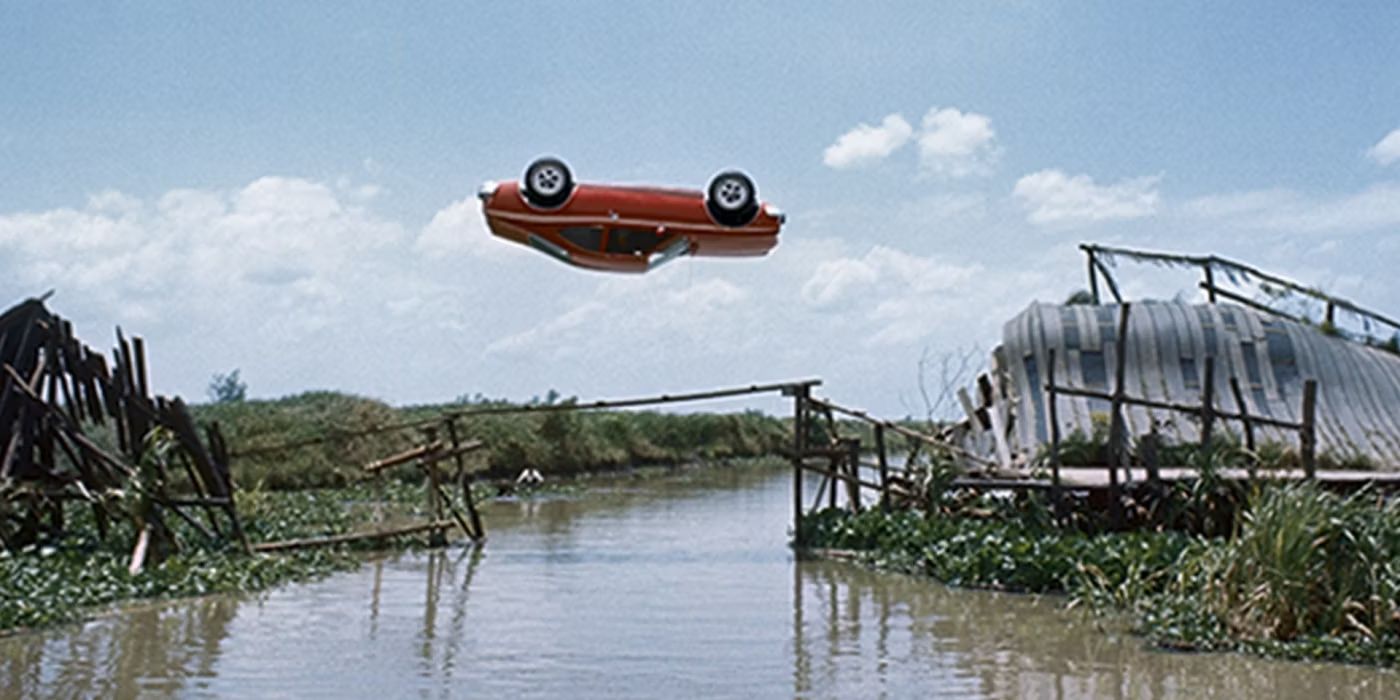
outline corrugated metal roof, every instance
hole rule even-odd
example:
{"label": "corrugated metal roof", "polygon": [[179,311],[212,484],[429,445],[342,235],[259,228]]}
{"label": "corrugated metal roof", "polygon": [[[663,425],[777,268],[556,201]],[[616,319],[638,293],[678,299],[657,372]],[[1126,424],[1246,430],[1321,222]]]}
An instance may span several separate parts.
{"label": "corrugated metal roof", "polygon": [[[1127,335],[1125,378],[1128,396],[1181,404],[1201,403],[1205,358],[1215,358],[1214,406],[1229,413],[1240,410],[1228,381],[1237,377],[1248,414],[1300,423],[1304,380],[1318,380],[1317,417],[1318,452],[1339,457],[1364,456],[1385,464],[1400,464],[1400,355],[1322,333],[1314,327],[1229,304],[1192,304],[1148,301],[1132,304]],[[1036,303],[1005,324],[999,373],[1011,402],[1014,419],[1008,438],[1014,451],[1028,456],[1048,441],[1046,370],[1050,347],[1055,349],[1057,383],[1111,393],[1116,370],[1119,305],[1067,306]],[[1130,406],[1123,413],[1132,434],[1146,434],[1153,424],[1168,440],[1199,441],[1199,421],[1184,413]],[[1057,408],[1063,435],[1075,430],[1091,433],[1094,414],[1108,415],[1109,403],[1100,399],[1060,396]],[[1256,425],[1256,440],[1298,444],[1297,432]],[[1224,427],[1240,435],[1242,426],[1230,420]]]}

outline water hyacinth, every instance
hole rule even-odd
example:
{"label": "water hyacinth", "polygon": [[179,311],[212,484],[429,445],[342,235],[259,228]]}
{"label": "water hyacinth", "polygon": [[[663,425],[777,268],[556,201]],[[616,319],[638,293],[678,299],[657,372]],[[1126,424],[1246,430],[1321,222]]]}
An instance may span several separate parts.
{"label": "water hyacinth", "polygon": [[1049,525],[1034,507],[1016,509],[993,499],[991,516],[958,514],[929,517],[910,511],[887,513],[873,509],[855,516],[835,509],[805,517],[795,540],[798,547],[855,550],[875,566],[924,574],[949,584],[1017,591],[1066,593],[1073,602],[1105,615],[1126,616],[1134,629],[1161,647],[1188,650],[1245,650],[1282,658],[1339,660],[1390,666],[1400,664],[1400,502],[1364,492],[1345,498],[1305,484],[1258,489],[1249,496],[1231,537],[1206,537],[1165,530],[1091,534]]}

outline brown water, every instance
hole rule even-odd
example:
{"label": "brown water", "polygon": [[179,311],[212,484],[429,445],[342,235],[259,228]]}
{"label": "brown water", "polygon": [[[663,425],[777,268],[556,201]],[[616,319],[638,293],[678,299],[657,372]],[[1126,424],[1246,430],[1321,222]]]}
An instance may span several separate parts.
{"label": "brown water", "polygon": [[1308,698],[1400,698],[1400,675],[1341,665],[1281,663],[1234,655],[1184,655],[1148,651],[1134,638],[1106,633],[1081,614],[1063,611],[1060,600],[956,590],[906,576],[877,574],[839,563],[795,562],[784,543],[791,501],[789,475],[782,471],[733,470],[680,479],[620,483],[617,488],[584,498],[493,504],[486,513],[491,539],[483,552],[455,548],[433,553],[409,553],[371,562],[358,571],[252,598],[214,597],[133,609],[76,627],[0,640],[0,697],[403,697],[671,697]]}

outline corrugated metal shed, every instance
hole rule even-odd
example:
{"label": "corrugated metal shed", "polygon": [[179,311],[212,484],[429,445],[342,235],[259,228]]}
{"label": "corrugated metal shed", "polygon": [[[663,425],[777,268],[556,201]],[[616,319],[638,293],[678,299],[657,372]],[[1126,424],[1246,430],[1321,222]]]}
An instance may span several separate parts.
{"label": "corrugated metal shed", "polygon": [[[1388,465],[1400,464],[1400,356],[1321,332],[1313,327],[1230,304],[1193,304],[1149,301],[1132,304],[1129,317],[1125,374],[1128,396],[1181,404],[1200,404],[1205,357],[1215,357],[1214,404],[1223,411],[1238,411],[1228,380],[1237,377],[1248,413],[1291,422],[1301,421],[1303,381],[1310,378],[1318,380],[1317,431],[1319,452],[1339,457],[1364,456]],[[1111,393],[1115,370],[1119,305],[1067,306],[1035,303],[1004,326],[1002,347],[997,350],[998,377],[1008,396],[1013,421],[1008,439],[1014,451],[1028,457],[1049,440],[1045,368],[1050,348],[1055,348],[1057,383]],[[1125,407],[1124,414],[1130,434],[1146,434],[1154,422],[1168,440],[1199,441],[1199,424],[1188,414],[1140,407]],[[1063,435],[1076,430],[1091,433],[1094,414],[1108,415],[1109,403],[1098,399],[1061,396],[1057,407]],[[1297,433],[1263,426],[1255,428],[1258,440],[1297,444]],[[1240,423],[1231,421],[1225,427],[1239,435]],[[985,445],[985,437],[968,436],[973,442]]]}

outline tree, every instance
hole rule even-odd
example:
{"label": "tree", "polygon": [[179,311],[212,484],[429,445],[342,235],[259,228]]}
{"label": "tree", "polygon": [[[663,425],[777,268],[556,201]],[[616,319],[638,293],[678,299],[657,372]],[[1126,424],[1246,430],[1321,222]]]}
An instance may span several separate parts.
{"label": "tree", "polygon": [[208,398],[213,403],[230,403],[243,401],[246,397],[247,386],[245,382],[241,381],[239,369],[235,369],[226,374],[216,373],[212,378],[207,389]]}

